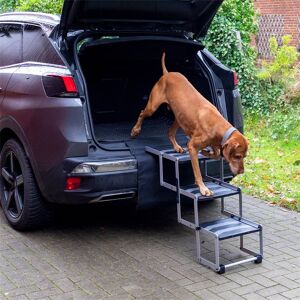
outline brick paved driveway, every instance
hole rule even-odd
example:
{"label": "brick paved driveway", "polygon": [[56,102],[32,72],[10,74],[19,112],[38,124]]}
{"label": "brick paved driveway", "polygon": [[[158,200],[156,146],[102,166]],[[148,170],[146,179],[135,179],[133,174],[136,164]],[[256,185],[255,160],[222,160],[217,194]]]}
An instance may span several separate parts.
{"label": "brick paved driveway", "polygon": [[[244,216],[260,223],[264,226],[265,258],[261,265],[249,264],[228,271],[223,275],[219,275],[195,262],[195,253],[194,234],[176,223],[176,212],[173,205],[137,214],[121,206],[113,206],[81,208],[74,208],[62,211],[60,218],[67,214],[67,220],[61,221],[57,220],[57,225],[42,231],[27,233],[17,233],[7,225],[0,209],[0,299],[156,299],[287,299],[300,298],[300,215],[270,206],[259,200],[247,196],[244,202]],[[209,219],[215,216],[220,209],[219,201],[201,204],[201,215]],[[223,243],[224,247],[222,253],[223,258],[232,260],[239,257],[240,253],[234,246],[237,240]],[[257,246],[257,240],[249,236],[245,240],[253,246]],[[229,206],[235,207],[238,201],[233,197],[229,202]],[[206,247],[209,255],[210,243]]]}

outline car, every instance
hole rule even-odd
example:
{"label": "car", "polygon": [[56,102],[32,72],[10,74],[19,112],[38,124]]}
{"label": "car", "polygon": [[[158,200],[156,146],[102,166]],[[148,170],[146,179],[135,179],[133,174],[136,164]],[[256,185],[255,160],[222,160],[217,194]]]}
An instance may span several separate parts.
{"label": "car", "polygon": [[[0,197],[4,214],[10,225],[18,231],[43,227],[50,219],[53,204],[84,204],[118,200],[135,202],[138,207],[148,207],[169,197],[159,185],[158,163],[152,155],[145,152],[145,146],[163,145],[170,148],[166,132],[173,117],[171,112],[164,106],[144,123],[141,136],[133,140],[130,136],[131,129],[140,111],[145,105],[152,87],[162,74],[160,61],[162,53],[166,52],[166,63],[168,70],[182,72],[203,96],[212,102],[226,119],[239,130],[243,132],[243,117],[236,73],[225,66],[206,49],[201,41],[207,33],[209,25],[222,2],[221,0],[173,0],[75,1],[67,0],[64,4],[61,16],[41,13],[21,12],[4,13],[0,15],[0,170]],[[217,176],[220,169],[218,163],[211,161],[208,165],[208,172]],[[233,177],[226,162],[224,168],[225,179],[229,181]],[[184,143],[185,135],[179,131],[178,139]],[[186,178],[192,179],[192,175],[187,168]]]}

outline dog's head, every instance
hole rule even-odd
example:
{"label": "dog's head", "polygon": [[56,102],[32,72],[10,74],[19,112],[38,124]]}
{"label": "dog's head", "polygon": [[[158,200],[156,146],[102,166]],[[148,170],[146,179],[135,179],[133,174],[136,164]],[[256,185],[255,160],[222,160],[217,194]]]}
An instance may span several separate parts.
{"label": "dog's head", "polygon": [[231,170],[235,175],[244,173],[244,158],[246,157],[249,143],[247,139],[241,134],[239,132],[235,132],[227,141],[224,145],[222,149],[224,158],[229,162],[229,165]]}

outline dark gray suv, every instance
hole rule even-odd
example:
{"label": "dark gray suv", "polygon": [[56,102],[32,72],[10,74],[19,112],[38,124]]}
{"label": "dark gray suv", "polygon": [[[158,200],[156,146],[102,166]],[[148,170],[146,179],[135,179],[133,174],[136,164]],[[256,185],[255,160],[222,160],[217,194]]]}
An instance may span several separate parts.
{"label": "dark gray suv", "polygon": [[[212,19],[222,0],[176,0],[72,1],[65,1],[62,17],[38,13],[9,13],[0,15],[0,146],[1,152],[0,167],[1,171],[0,190],[1,203],[5,216],[13,228],[20,230],[37,228],[49,220],[49,203],[80,204],[117,200],[134,199],[139,207],[144,207],[171,197],[160,188],[157,161],[144,150],[145,146],[163,145],[170,148],[166,132],[173,119],[172,112],[162,106],[151,119],[145,121],[141,136],[134,140],[130,137],[130,131],[140,111],[145,105],[152,87],[162,74],[160,61],[162,52],[166,51],[166,63],[168,70],[182,72],[201,93],[215,105],[223,115],[237,128],[242,131],[243,123],[236,74],[224,66],[199,42],[205,35]],[[211,161],[207,170],[212,174],[218,174],[219,166]],[[229,180],[233,177],[225,163],[225,176]],[[179,131],[178,140],[185,144],[187,138]],[[192,175],[187,171],[186,178],[192,179]]]}

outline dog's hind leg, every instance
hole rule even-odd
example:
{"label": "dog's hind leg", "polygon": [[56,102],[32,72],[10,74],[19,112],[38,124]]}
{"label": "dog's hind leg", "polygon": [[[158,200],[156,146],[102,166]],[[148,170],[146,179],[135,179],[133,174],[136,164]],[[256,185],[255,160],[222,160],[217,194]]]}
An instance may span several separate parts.
{"label": "dog's hind leg", "polygon": [[199,186],[200,192],[203,196],[211,196],[212,192],[206,187],[203,181],[199,165],[198,157],[198,153],[201,148],[204,148],[198,140],[198,138],[194,138],[192,137],[188,144],[188,148],[191,159],[192,166],[195,179],[195,183]]}
{"label": "dog's hind leg", "polygon": [[168,136],[170,140],[171,144],[172,142],[173,147],[176,152],[181,153],[185,152],[183,148],[177,143],[176,138],[176,133],[179,127],[179,125],[176,119],[175,119],[173,124],[172,125],[169,129],[168,132]]}

